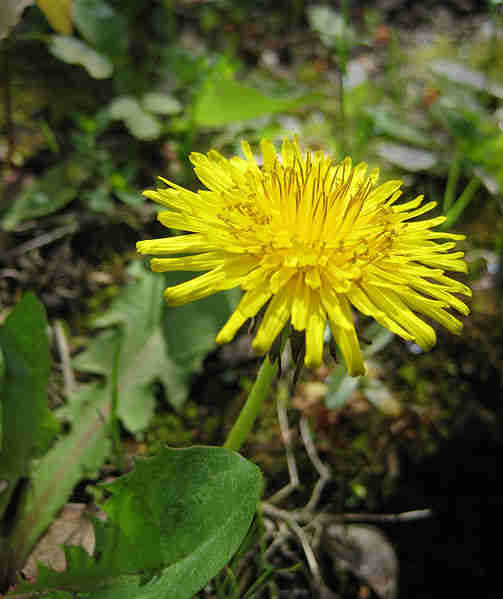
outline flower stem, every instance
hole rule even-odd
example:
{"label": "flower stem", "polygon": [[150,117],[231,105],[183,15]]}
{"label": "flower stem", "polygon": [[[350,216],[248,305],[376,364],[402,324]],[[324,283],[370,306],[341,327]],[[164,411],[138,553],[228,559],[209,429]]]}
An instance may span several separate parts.
{"label": "flower stem", "polygon": [[278,359],[271,363],[268,355],[266,355],[260,369],[257,377],[246,402],[240,413],[238,418],[229,434],[224,446],[229,449],[236,451],[240,449],[250,432],[264,400],[267,396],[272,382],[278,370]]}

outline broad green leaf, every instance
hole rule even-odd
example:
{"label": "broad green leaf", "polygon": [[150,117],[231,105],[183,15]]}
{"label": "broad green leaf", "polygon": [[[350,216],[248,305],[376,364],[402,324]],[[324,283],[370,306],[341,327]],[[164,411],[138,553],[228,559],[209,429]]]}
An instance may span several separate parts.
{"label": "broad green leaf", "polygon": [[161,134],[162,130],[161,124],[157,118],[143,109],[138,101],[133,96],[120,96],[112,101],[109,106],[109,113],[112,119],[122,120],[134,137],[143,140],[150,140],[158,138]]}
{"label": "broad green leaf", "polygon": [[0,514],[2,514],[19,479],[27,475],[30,460],[46,451],[58,429],[58,424],[48,405],[46,391],[50,370],[50,358],[47,334],[47,323],[43,306],[32,293],[25,295],[8,316],[4,324],[0,329],[0,344],[2,349],[5,367],[2,389],[3,424],[3,443],[0,455],[0,480],[7,481],[8,486],[0,496]]}
{"label": "broad green leaf", "polygon": [[93,78],[98,79],[104,79],[110,77],[113,72],[113,65],[108,58],[100,54],[83,42],[74,37],[57,35],[52,37],[49,47],[50,52],[56,57],[65,62],[71,64],[78,64],[84,67]]}
{"label": "broad green leaf", "polygon": [[3,219],[2,226],[8,230],[12,229],[22,222],[29,219],[48,215],[64,207],[74,199],[78,192],[78,188],[70,183],[67,177],[67,165],[61,164],[50,169],[41,177],[24,190],[14,202]]}
{"label": "broad green leaf", "polygon": [[109,113],[112,119],[126,120],[137,113],[141,108],[138,102],[134,97],[130,96],[119,96],[112,101],[109,106]]}
{"label": "broad green leaf", "polygon": [[73,0],[73,14],[74,24],[86,41],[99,52],[114,59],[123,56],[127,50],[128,44],[128,28],[126,20],[121,13],[116,11],[111,5],[103,0]]}
{"label": "broad green leaf", "polygon": [[70,404],[72,428],[69,434],[60,439],[35,465],[30,471],[30,482],[10,538],[10,543],[20,563],[24,563],[26,557],[38,538],[49,525],[57,512],[67,501],[75,485],[84,478],[94,477],[109,454],[109,443],[107,436],[108,413],[110,398],[97,385],[90,385],[75,394]]}
{"label": "broad green leaf", "polygon": [[216,69],[214,73],[207,78],[195,103],[193,118],[196,125],[207,127],[219,127],[235,121],[243,121],[265,115],[286,112],[309,102],[319,99],[318,95],[314,94],[292,97],[280,97],[270,96],[259,90],[235,79],[231,76],[227,75]]}
{"label": "broad green leaf", "polygon": [[72,31],[72,0],[37,0],[37,3],[40,9],[45,15],[53,29],[59,33],[66,35],[71,35]]}
{"label": "broad green leaf", "polygon": [[144,95],[142,99],[142,105],[144,109],[155,114],[164,115],[171,115],[180,113],[182,110],[182,105],[175,97],[169,94],[157,92],[149,92]]}
{"label": "broad green leaf", "polygon": [[182,450],[164,449],[154,458],[137,460],[134,471],[105,486],[113,494],[103,507],[108,516],[106,522],[95,520],[97,558],[93,559],[81,547],[70,547],[66,549],[67,567],[66,572],[58,573],[39,566],[37,581],[34,585],[22,583],[7,597],[14,598],[24,592],[50,593],[66,591],[85,597],[85,593],[92,593],[93,599],[190,599],[229,561],[246,535],[259,500],[262,484],[259,469],[236,453],[217,447],[195,447]]}
{"label": "broad green leaf", "polygon": [[[230,315],[232,307],[232,296],[228,293],[219,293],[198,301],[174,308],[166,307],[163,324],[168,344],[170,358],[177,364],[184,368],[193,372],[199,369],[205,356],[216,347],[216,336]],[[193,272],[189,275],[174,272],[167,275],[168,286],[193,278]]]}

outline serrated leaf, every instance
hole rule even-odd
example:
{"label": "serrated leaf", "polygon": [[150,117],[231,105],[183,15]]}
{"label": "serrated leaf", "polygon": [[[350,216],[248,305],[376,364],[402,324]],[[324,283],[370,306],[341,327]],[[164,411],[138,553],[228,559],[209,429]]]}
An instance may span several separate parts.
{"label": "serrated leaf", "polygon": [[118,414],[127,429],[135,433],[146,428],[153,414],[154,404],[153,384],[157,379],[165,385],[170,401],[173,394],[178,398],[187,394],[182,374],[168,357],[160,326],[161,320],[162,292],[164,284],[163,277],[149,272],[138,261],[129,268],[129,274],[135,277],[136,281],[126,286],[105,314],[95,320],[94,325],[98,327],[115,327],[99,334],[91,341],[87,349],[74,360],[75,367],[82,371],[104,375],[106,379],[105,389],[110,398],[112,393],[111,380],[114,358],[119,351],[118,376]]}
{"label": "serrated leaf", "polygon": [[164,597],[171,599],[189,599],[228,562],[245,536],[259,500],[262,484],[259,469],[239,455],[222,448],[210,447],[195,447],[183,450],[164,449],[155,458],[138,460],[133,471],[106,486],[113,496],[103,505],[108,517],[107,522],[95,521],[97,559],[92,558],[80,547],[71,547],[66,550],[67,570],[59,574],[40,566],[36,584],[21,584],[7,597],[14,598],[25,592],[50,593],[68,591],[80,594],[91,592],[94,599],[152,599]]}
{"label": "serrated leaf", "polygon": [[258,89],[236,80],[231,76],[223,73],[216,69],[214,73],[207,78],[195,103],[193,117],[195,123],[200,126],[207,127],[219,127],[235,121],[242,121],[267,115],[286,112],[309,102],[319,99],[318,95],[314,94],[292,97],[270,96]]}
{"label": "serrated leaf", "polygon": [[93,78],[98,79],[104,79],[110,77],[113,72],[113,65],[108,58],[100,54],[83,42],[74,37],[57,35],[52,37],[49,47],[51,54],[63,61],[70,64],[78,64],[84,67]]}
{"label": "serrated leaf", "polygon": [[48,405],[46,390],[50,371],[50,358],[47,334],[47,323],[43,306],[33,294],[28,293],[14,308],[0,329],[0,339],[5,365],[5,373],[2,389],[3,425],[4,430],[2,450],[0,454],[0,480],[6,481],[8,486],[0,495],[0,514],[3,512],[19,479],[27,474],[30,460],[47,449],[58,430],[59,426]]}
{"label": "serrated leaf", "polygon": [[70,35],[72,32],[72,0],[37,0],[37,3],[40,9],[45,15],[54,30],[65,35]]}
{"label": "serrated leaf", "polygon": [[66,173],[67,164],[60,164],[50,169],[41,177],[24,190],[12,205],[2,221],[2,226],[7,230],[15,228],[19,223],[29,219],[44,216],[51,214],[64,207],[74,199],[78,192],[78,188],[69,183]]}
{"label": "serrated leaf", "polygon": [[50,524],[54,516],[67,501],[75,485],[84,478],[94,476],[101,467],[109,453],[110,442],[107,438],[107,427],[110,398],[103,389],[96,385],[88,385],[74,395],[70,404],[72,415],[72,428],[69,434],[58,441],[33,467],[30,474],[30,484],[24,497],[20,511],[10,538],[10,543],[22,564],[38,538]]}

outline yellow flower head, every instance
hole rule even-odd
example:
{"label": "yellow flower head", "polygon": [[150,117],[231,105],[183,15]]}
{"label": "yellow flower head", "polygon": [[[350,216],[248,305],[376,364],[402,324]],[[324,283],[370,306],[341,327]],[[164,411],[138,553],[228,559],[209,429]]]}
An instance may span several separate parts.
{"label": "yellow flower head", "polygon": [[321,363],[327,319],[350,374],[358,375],[366,372],[353,321],[351,305],[403,338],[414,341],[424,349],[431,348],[436,342],[435,330],[415,314],[421,313],[439,322],[452,332],[459,334],[463,324],[446,310],[452,307],[466,316],[468,308],[455,294],[472,295],[468,287],[444,274],[446,270],[467,272],[462,252],[449,252],[463,236],[431,230],[445,220],[443,216],[417,221],[412,219],[431,210],[436,202],[423,203],[423,195],[405,203],[399,203],[401,181],[393,180],[377,186],[378,170],[368,173],[364,162],[353,167],[350,157],[337,164],[322,152],[301,154],[297,140],[284,139],[280,157],[270,141],[261,141],[263,165],[258,165],[247,142],[241,142],[244,156],[227,159],[213,149],[206,155],[194,152],[189,156],[198,177],[207,188],[195,193],[163,179],[169,188],[143,192],[145,196],[169,208],[158,215],[164,226],[190,232],[184,235],[138,242],[139,253],[175,257],[152,258],[151,265],[154,271],[208,271],[189,281],[166,289],[164,293],[169,305],[178,306],[239,285],[244,291],[241,301],[216,338],[219,343],[229,342],[244,323],[266,306],[252,346],[260,353],[268,352],[275,339],[289,321],[296,331],[305,331],[305,364],[314,367]]}

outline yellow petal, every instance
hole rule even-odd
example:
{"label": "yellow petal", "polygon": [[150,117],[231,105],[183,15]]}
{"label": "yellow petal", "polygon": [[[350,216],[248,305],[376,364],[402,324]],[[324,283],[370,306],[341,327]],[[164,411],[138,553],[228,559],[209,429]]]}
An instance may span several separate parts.
{"label": "yellow petal", "polygon": [[326,315],[322,307],[318,295],[312,294],[312,300],[305,335],[306,344],[305,365],[312,368],[316,368],[320,366],[323,356],[324,335],[326,324]]}
{"label": "yellow petal", "polygon": [[[354,326],[353,324],[349,329],[340,327],[337,323],[330,320],[330,327],[336,343],[342,354],[349,374],[353,376],[365,375],[366,371],[360,347]],[[342,297],[341,302],[341,308],[346,320],[352,322],[352,318],[351,309],[346,299]]]}
{"label": "yellow petal", "polygon": [[272,294],[259,287],[245,293],[242,297],[240,302],[233,313],[218,334],[216,340],[218,344],[230,342],[233,338],[235,334],[246,321],[256,315],[269,299]]}
{"label": "yellow petal", "polygon": [[273,297],[268,306],[252,345],[255,350],[261,354],[266,353],[270,349],[272,344],[287,322],[290,316],[295,282],[290,281],[278,294]]}
{"label": "yellow petal", "polygon": [[150,240],[139,241],[136,245],[137,251],[141,254],[162,254],[194,253],[208,250],[208,242],[204,236],[197,234],[189,234],[172,237]]}

